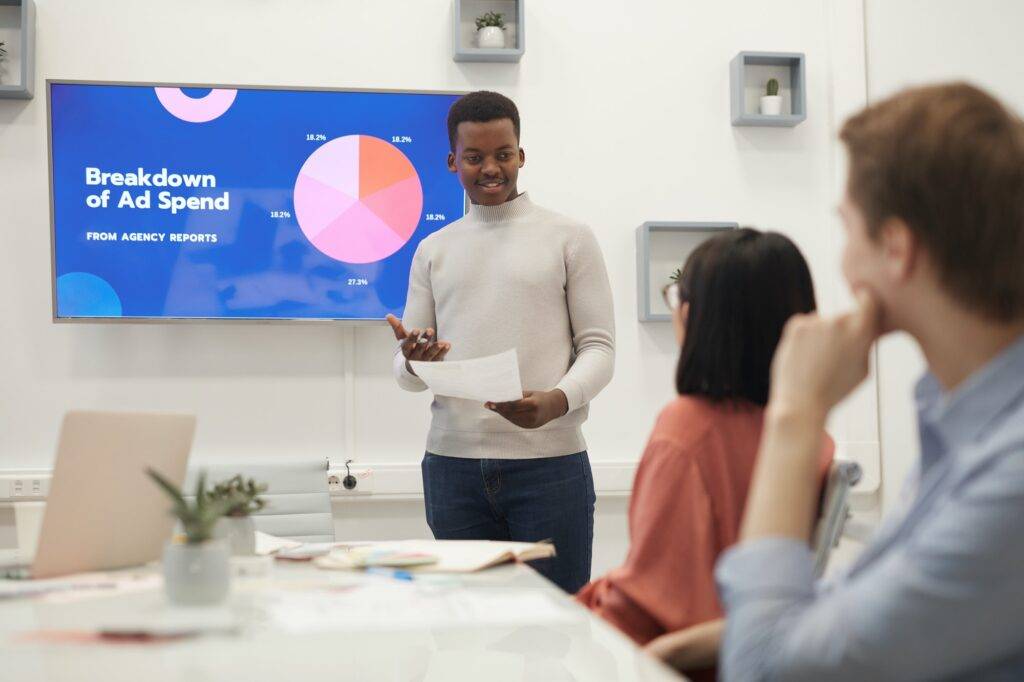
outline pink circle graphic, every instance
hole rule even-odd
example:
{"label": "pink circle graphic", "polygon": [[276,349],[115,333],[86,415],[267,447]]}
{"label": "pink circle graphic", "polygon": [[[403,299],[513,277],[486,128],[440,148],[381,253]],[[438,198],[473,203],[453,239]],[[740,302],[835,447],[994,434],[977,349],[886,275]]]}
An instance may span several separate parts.
{"label": "pink circle graphic", "polygon": [[321,252],[339,261],[356,264],[377,262],[395,253],[407,243],[419,225],[423,203],[423,191],[416,169],[402,151],[386,141],[368,135],[348,135],[328,141],[307,158],[297,177],[293,196],[296,220],[310,243]]}
{"label": "pink circle graphic", "polygon": [[203,123],[216,119],[227,111],[233,103],[237,94],[237,89],[212,89],[206,96],[199,98],[193,98],[184,93],[181,88],[172,88],[158,87],[154,89],[157,97],[166,110],[179,119],[194,123]]}

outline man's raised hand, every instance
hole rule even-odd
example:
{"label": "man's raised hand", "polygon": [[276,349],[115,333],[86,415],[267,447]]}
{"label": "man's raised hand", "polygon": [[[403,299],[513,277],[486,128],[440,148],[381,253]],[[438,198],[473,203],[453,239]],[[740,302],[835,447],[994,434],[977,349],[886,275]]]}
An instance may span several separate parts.
{"label": "man's raised hand", "polygon": [[881,333],[881,312],[877,299],[867,290],[856,291],[857,305],[853,310],[834,317],[824,317],[814,314],[793,316],[786,325],[772,364],[772,380],[769,407],[779,410],[816,415],[823,419],[826,413],[852,391],[868,375],[870,348]]}
{"label": "man's raised hand", "polygon": [[424,330],[414,329],[407,331],[400,320],[392,314],[387,314],[386,320],[393,330],[396,340],[400,341],[403,355],[406,359],[406,369],[415,376],[409,361],[442,361],[451,348],[451,343],[435,340],[435,330],[431,328]]}

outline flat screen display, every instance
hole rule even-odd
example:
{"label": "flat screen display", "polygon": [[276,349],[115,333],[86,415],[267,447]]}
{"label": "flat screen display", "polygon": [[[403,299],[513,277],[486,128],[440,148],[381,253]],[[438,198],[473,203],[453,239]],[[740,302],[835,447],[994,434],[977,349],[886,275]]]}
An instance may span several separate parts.
{"label": "flat screen display", "polygon": [[420,240],[465,214],[465,196],[456,176],[447,171],[446,115],[458,93],[291,89],[49,81],[48,86],[54,319],[97,321],[217,319],[308,320],[377,320],[404,310],[411,259]]}

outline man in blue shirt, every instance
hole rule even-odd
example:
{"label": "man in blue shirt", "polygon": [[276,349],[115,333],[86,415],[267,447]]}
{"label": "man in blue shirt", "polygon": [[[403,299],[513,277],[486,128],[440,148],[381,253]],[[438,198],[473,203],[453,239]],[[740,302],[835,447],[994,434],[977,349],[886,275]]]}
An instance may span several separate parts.
{"label": "man in blue shirt", "polygon": [[[907,90],[850,118],[841,132],[850,160],[847,194],[840,208],[847,234],[842,270],[859,298],[856,310],[833,320],[804,315],[790,321],[776,355],[761,449],[739,543],[719,560],[716,576],[728,616],[720,666],[724,680],[1024,680],[1024,124],[992,97],[972,86],[960,83]],[[869,348],[879,335],[896,330],[906,331],[919,343],[930,369],[916,389],[922,458],[911,477],[912,497],[905,512],[887,523],[853,566],[836,582],[816,588],[807,544],[817,500],[819,438],[828,412],[867,376]]]}

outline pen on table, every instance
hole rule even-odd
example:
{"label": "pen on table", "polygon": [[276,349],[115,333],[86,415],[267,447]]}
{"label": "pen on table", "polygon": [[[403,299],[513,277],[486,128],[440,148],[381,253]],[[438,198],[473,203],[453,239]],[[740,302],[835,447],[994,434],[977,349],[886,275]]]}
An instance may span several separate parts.
{"label": "pen on table", "polygon": [[392,568],[370,566],[372,567],[366,567],[365,572],[369,574],[378,575],[389,577],[399,580],[410,581],[414,580],[412,573],[408,571],[391,569]]}

